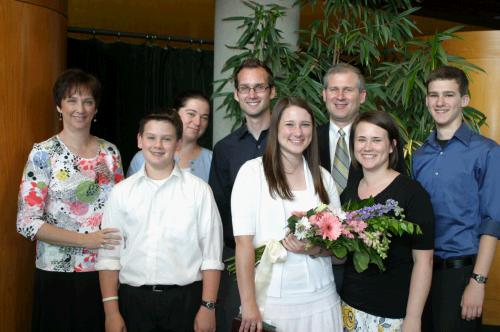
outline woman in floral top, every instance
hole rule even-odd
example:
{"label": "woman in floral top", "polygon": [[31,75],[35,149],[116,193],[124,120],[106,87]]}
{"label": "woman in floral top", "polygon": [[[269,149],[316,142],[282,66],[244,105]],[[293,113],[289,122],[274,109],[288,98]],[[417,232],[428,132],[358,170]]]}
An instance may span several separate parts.
{"label": "woman in floral top", "polygon": [[100,83],[95,77],[80,70],[73,69],[61,74],[54,85],[53,91],[59,117],[63,123],[63,130],[57,135],[35,145],[31,151],[23,173],[18,202],[17,229],[20,234],[31,240],[36,240],[36,265],[32,331],[104,331],[104,325],[102,304],[100,295],[98,275],[94,268],[98,248],[112,248],[119,243],[120,237],[115,229],[100,229],[103,206],[114,184],[123,178],[120,154],[115,145],[89,134],[91,123],[97,112],[101,89]]}

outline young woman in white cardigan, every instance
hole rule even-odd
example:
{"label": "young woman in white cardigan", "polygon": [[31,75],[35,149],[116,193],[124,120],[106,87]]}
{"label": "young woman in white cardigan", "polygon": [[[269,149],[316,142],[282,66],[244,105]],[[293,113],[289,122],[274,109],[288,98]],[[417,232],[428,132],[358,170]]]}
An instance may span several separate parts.
{"label": "young woman in white cardigan", "polygon": [[[331,264],[331,257],[319,247],[306,248],[305,242],[298,240],[292,235],[286,233],[287,218],[295,211],[306,211],[324,202],[332,208],[338,208],[340,204],[333,180],[328,172],[319,166],[318,146],[314,116],[306,102],[297,97],[288,97],[280,100],[273,110],[266,151],[263,156],[246,162],[239,171],[233,188],[231,200],[233,229],[236,243],[236,264],[238,284],[241,300],[242,322],[240,331],[261,331],[263,321],[277,327],[277,331],[342,331],[339,296],[336,291]],[[262,280],[257,276],[257,288],[254,279],[255,248],[270,241],[281,241],[286,258],[273,264],[262,287]]]}

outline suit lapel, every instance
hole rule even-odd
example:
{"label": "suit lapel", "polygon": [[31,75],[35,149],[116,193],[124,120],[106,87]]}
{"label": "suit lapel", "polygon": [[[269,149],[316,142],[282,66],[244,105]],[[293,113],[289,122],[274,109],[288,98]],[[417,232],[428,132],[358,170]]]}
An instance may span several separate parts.
{"label": "suit lapel", "polygon": [[318,140],[320,160],[321,166],[326,169],[330,174],[331,170],[330,152],[329,131],[329,122],[317,128],[318,130]]}

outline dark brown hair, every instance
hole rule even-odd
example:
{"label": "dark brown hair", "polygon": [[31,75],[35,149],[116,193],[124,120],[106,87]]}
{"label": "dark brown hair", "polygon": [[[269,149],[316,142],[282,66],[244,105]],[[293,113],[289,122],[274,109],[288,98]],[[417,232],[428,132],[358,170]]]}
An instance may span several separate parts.
{"label": "dark brown hair", "polygon": [[244,60],[234,73],[233,77],[235,88],[237,89],[239,84],[238,79],[238,74],[244,69],[250,69],[261,68],[265,70],[267,74],[267,83],[269,87],[273,87],[274,85],[274,79],[273,74],[271,70],[266,64],[259,60],[254,58],[251,58]]}
{"label": "dark brown hair", "polygon": [[53,86],[53,97],[56,105],[60,108],[62,99],[69,97],[76,92],[89,91],[96,103],[96,107],[98,107],[101,99],[102,87],[98,79],[94,76],[79,69],[69,69],[60,74]]}
{"label": "dark brown hair", "polygon": [[271,120],[266,149],[263,156],[263,166],[271,197],[275,198],[277,194],[281,199],[292,200],[294,196],[287,182],[281,158],[281,148],[278,141],[278,131],[279,125],[283,112],[291,106],[296,106],[305,109],[311,117],[312,125],[312,139],[310,144],[303,153],[310,171],[312,175],[315,192],[323,203],[329,204],[330,200],[328,194],[325,189],[322,180],[321,170],[319,161],[318,142],[316,131],[315,119],[311,109],[305,101],[298,97],[285,97],[277,102],[272,112]]}
{"label": "dark brown hair", "polygon": [[155,109],[155,113],[151,113],[146,115],[140,120],[139,127],[139,133],[141,136],[144,134],[144,130],[147,123],[151,121],[163,121],[171,123],[174,126],[177,140],[182,138],[183,129],[183,125],[182,121],[180,117],[176,111],[172,109]]}
{"label": "dark brown hair", "polygon": [[190,100],[192,99],[196,99],[204,101],[208,104],[210,109],[210,101],[208,97],[202,92],[198,90],[187,90],[180,93],[175,96],[173,104],[173,108],[179,111],[180,108],[185,107],[186,103]]}
{"label": "dark brown hair", "polygon": [[461,96],[468,95],[468,81],[467,77],[464,72],[460,69],[455,67],[449,66],[441,66],[431,72],[426,82],[426,86],[428,90],[428,88],[430,83],[436,80],[455,80],[459,86],[459,91]]}
{"label": "dark brown hair", "polygon": [[[389,168],[403,173],[405,168],[401,169],[400,158],[403,158],[402,146],[403,146],[400,136],[398,127],[396,123],[389,113],[382,111],[368,111],[359,115],[353,123],[351,129],[349,147],[351,156],[353,156],[352,163],[356,168],[360,167],[359,163],[354,156],[354,148],[356,129],[360,122],[366,122],[377,126],[385,130],[388,134],[388,138],[390,143],[393,148],[393,152],[389,154]],[[394,141],[396,141],[396,146],[392,146]]]}

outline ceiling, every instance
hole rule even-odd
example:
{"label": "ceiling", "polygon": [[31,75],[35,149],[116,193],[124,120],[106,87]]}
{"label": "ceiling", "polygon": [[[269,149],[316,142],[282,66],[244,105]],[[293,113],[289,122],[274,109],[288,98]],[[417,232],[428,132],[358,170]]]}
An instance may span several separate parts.
{"label": "ceiling", "polygon": [[431,17],[471,25],[481,26],[495,30],[500,30],[500,0],[415,0],[414,4],[422,8],[415,14],[420,16]]}

